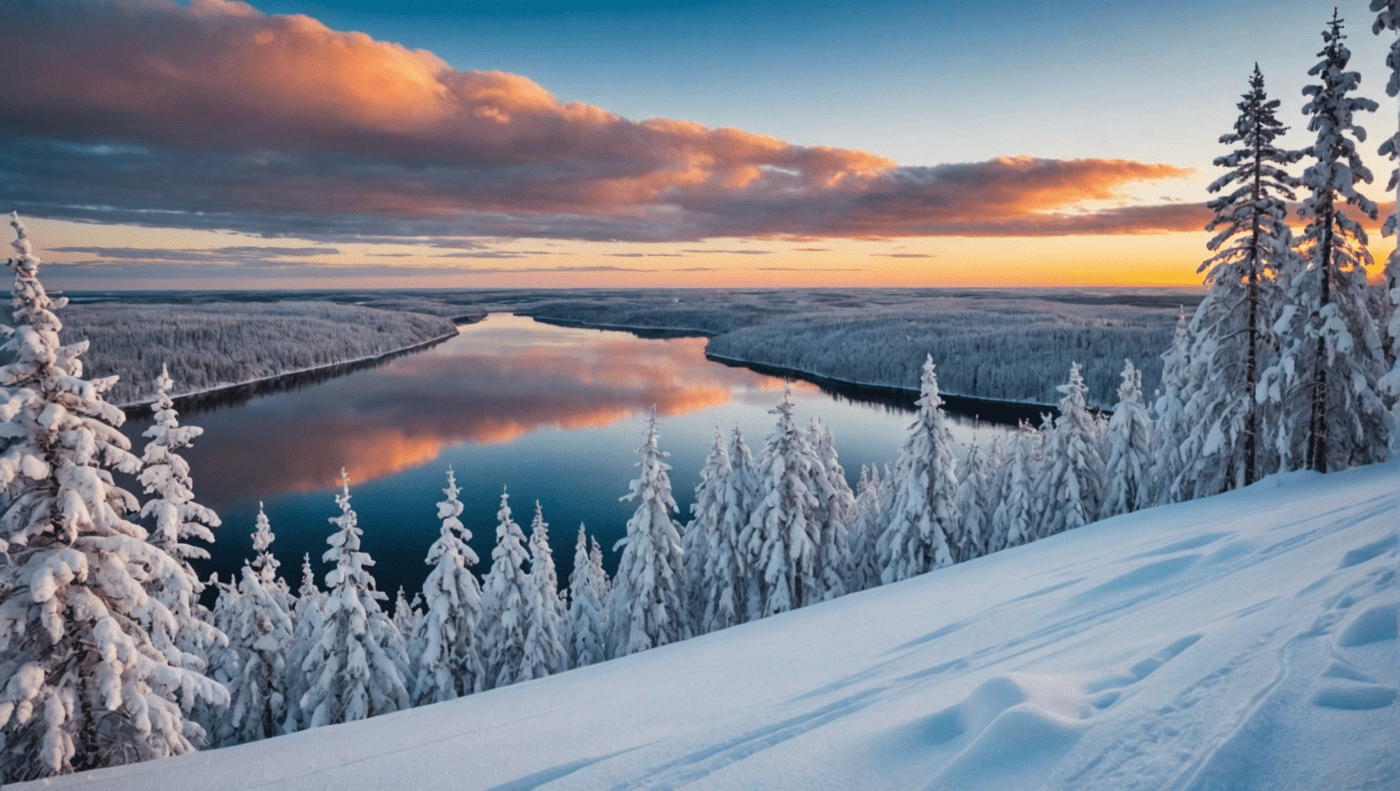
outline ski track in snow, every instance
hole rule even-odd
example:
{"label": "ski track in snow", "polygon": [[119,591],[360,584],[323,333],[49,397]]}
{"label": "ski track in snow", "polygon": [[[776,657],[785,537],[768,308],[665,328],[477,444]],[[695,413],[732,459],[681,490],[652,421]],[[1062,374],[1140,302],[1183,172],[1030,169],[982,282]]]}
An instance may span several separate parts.
{"label": "ski track in snow", "polygon": [[1117,518],[901,583],[614,661],[448,703],[238,747],[13,787],[107,789],[218,788],[315,789],[327,788],[628,789],[1061,789],[1117,791],[1311,788],[1365,791],[1400,790],[1400,462],[1323,476],[1303,473],[1274,477],[1244,491]]}

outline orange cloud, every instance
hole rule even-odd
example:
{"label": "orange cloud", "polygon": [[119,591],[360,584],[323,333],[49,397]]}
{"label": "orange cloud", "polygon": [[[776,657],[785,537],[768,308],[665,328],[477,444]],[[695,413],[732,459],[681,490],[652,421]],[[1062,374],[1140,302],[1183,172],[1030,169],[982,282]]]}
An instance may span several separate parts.
{"label": "orange cloud", "polygon": [[1016,157],[938,167],[899,167],[887,158],[859,150],[793,144],[761,134],[670,119],[630,120],[593,105],[562,101],[526,77],[495,71],[457,71],[429,52],[329,28],[306,15],[264,15],[245,3],[199,0],[186,7],[167,0],[58,0],[0,4],[0,26],[8,36],[0,61],[7,83],[0,99],[0,194],[11,206],[41,216],[310,235],[451,233],[649,241],[764,236],[853,237],[1115,233],[1182,229],[1183,215],[1170,207],[1074,213],[1078,203],[1117,198],[1128,184],[1185,175],[1179,167],[1119,160],[1051,160]]}

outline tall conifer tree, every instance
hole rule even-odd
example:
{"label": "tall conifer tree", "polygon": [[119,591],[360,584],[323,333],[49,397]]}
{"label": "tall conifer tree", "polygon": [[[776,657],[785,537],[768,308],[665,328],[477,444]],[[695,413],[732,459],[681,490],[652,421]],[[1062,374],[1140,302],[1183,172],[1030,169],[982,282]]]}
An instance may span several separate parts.
{"label": "tall conifer tree", "polygon": [[1356,143],[1365,140],[1365,130],[1354,121],[1356,112],[1376,110],[1376,102],[1351,95],[1360,84],[1360,73],[1346,70],[1351,54],[1343,42],[1343,21],[1335,12],[1323,35],[1322,60],[1308,72],[1321,82],[1304,87],[1304,94],[1312,98],[1303,108],[1316,139],[1308,153],[1315,159],[1301,179],[1310,192],[1299,212],[1307,223],[1300,245],[1306,266],[1289,277],[1289,299],[1295,310],[1282,345],[1283,368],[1299,372],[1292,397],[1285,396],[1285,419],[1291,415],[1303,426],[1302,461],[1307,468],[1322,471],[1371,462],[1384,457],[1384,410],[1376,388],[1384,370],[1380,339],[1369,302],[1365,271],[1371,263],[1365,230],[1341,208],[1347,204],[1374,219],[1378,207],[1355,188],[1373,178],[1356,151]]}
{"label": "tall conifer tree", "polygon": [[1201,369],[1193,395],[1199,402],[1194,411],[1210,420],[1209,437],[1194,461],[1201,468],[1193,475],[1196,497],[1255,482],[1259,474],[1262,425],[1256,393],[1260,372],[1272,362],[1272,338],[1269,329],[1283,302],[1277,274],[1286,270],[1293,255],[1285,201],[1293,199],[1298,181],[1282,168],[1301,159],[1303,152],[1280,149],[1274,142],[1289,130],[1275,116],[1280,101],[1267,99],[1263,75],[1256,64],[1246,92],[1237,106],[1241,110],[1233,131],[1220,137],[1220,143],[1239,146],[1213,164],[1230,169],[1207,188],[1214,193],[1234,187],[1206,204],[1216,215],[1206,229],[1217,233],[1206,245],[1215,254],[1200,265],[1209,289],[1190,326],[1195,343],[1190,362]]}

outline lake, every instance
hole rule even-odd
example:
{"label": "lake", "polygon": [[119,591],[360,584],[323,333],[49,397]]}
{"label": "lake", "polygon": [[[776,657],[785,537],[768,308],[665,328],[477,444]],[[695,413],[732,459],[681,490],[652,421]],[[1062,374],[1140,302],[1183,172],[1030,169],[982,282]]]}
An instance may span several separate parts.
{"label": "lake", "polygon": [[[252,553],[250,536],[261,500],[277,537],[272,547],[293,590],[300,584],[302,553],[309,553],[321,585],[328,567],[319,561],[332,527],[341,467],[349,473],[352,501],[380,590],[392,595],[401,584],[411,597],[430,571],[423,558],[440,531],[436,513],[449,464],[455,471],[481,576],[489,566],[502,487],[508,488],[514,518],[528,535],[536,499],[548,523],[561,585],[567,584],[579,522],[600,540],[610,574],[618,563],[613,547],[636,505],[618,499],[628,491],[650,410],[655,406],[681,523],[688,521],[694,488],[717,425],[726,435],[738,424],[756,457],[776,418],[768,412],[782,397],[783,379],[705,359],[705,338],[644,338],[625,332],[555,326],[508,314],[493,314],[439,345],[331,379],[238,400],[201,399],[182,409],[181,423],[204,427],[204,435],[181,454],[190,462],[197,499],[223,518],[210,559],[196,569],[228,579]],[[842,392],[799,381],[793,383],[796,416],[802,426],[815,416],[831,426],[846,475],[854,486],[862,464],[893,463],[912,418],[910,398],[855,389]],[[1007,427],[951,413],[954,436],[964,444],[978,434],[984,444]],[[139,455],[150,419],[139,416],[122,427]]]}

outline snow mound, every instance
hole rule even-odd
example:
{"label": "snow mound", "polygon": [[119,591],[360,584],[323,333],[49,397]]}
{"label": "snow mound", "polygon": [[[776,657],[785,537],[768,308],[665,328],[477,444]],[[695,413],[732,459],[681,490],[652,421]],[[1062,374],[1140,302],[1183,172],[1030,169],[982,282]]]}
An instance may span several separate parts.
{"label": "snow mound", "polygon": [[919,577],[593,666],[417,709],[221,750],[64,777],[15,788],[377,789],[381,788],[580,789],[1021,789],[1100,791],[1315,788],[1400,789],[1400,639],[1400,464],[1392,463],[1323,476],[1304,472],[1274,477],[1239,492],[1118,517]]}

